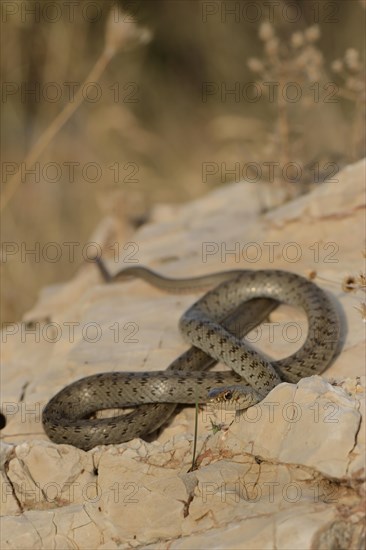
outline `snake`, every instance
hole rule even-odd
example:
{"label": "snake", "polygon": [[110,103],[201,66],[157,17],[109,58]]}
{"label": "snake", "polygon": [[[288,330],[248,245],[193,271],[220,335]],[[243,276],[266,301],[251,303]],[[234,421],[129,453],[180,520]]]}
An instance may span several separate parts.
{"label": "snake", "polygon": [[[146,437],[168,422],[178,405],[209,403],[231,410],[242,411],[260,402],[281,382],[296,383],[302,378],[323,372],[331,363],[338,349],[340,328],[338,314],[328,294],[312,281],[296,273],[273,269],[253,270],[237,269],[184,278],[172,278],[164,276],[144,266],[127,266],[112,276],[98,257],[96,263],[106,283],[114,283],[139,278],[163,291],[178,293],[205,289],[206,293],[184,312],[179,321],[180,331],[191,347],[176,359],[164,370],[147,372],[102,372],[81,378],[61,389],[45,406],[42,413],[44,431],[54,443],[72,445],[86,451],[98,446],[123,443],[138,437]],[[281,302],[303,309],[307,317],[308,327],[306,339],[300,349],[290,356],[279,360],[271,360],[255,350],[243,337],[264,320]],[[105,418],[96,417],[98,410],[129,409]],[[224,371],[207,371],[218,361],[231,369]]]}

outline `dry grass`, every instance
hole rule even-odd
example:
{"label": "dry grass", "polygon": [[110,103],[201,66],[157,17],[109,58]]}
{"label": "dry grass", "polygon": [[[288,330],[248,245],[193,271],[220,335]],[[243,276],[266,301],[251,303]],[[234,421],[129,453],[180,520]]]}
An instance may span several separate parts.
{"label": "dry grass", "polygon": [[[263,171],[258,183],[269,178],[265,162],[295,163],[303,168],[300,179],[294,183],[286,182],[279,171],[274,173],[274,183],[287,186],[288,197],[307,191],[316,175],[320,183],[329,176],[332,166],[339,168],[363,155],[364,129],[359,116],[364,112],[363,63],[355,53],[363,49],[363,2],[336,2],[339,9],[335,15],[324,11],[320,1],[319,22],[307,2],[300,2],[302,17],[294,23],[283,17],[284,2],[279,6],[272,24],[266,23],[264,2],[257,2],[262,18],[252,24],[241,10],[237,17],[225,15],[221,7],[231,2],[212,3],[184,1],[136,2],[137,14],[127,21],[136,20],[155,34],[153,40],[145,46],[132,49],[122,43],[114,25],[105,33],[111,2],[99,0],[100,10],[93,23],[83,15],[81,6],[74,11],[72,23],[66,12],[54,23],[50,23],[51,13],[40,15],[40,19],[20,13],[3,18],[2,72],[4,85],[2,129],[7,138],[3,145],[3,194],[2,243],[12,243],[20,252],[3,255],[1,301],[2,323],[18,319],[33,303],[40,287],[70,278],[83,260],[79,252],[71,262],[65,254],[57,262],[51,262],[41,254],[22,256],[21,249],[42,249],[46,243],[78,242],[82,248],[103,214],[113,211],[113,215],[126,216],[125,199],[135,206],[129,209],[128,216],[137,219],[154,203],[190,200],[207,192],[215,186],[245,176],[253,180],[252,162]],[[300,101],[293,103],[278,98],[271,102],[264,84],[268,78],[280,82],[296,81],[304,93]],[[99,85],[89,88],[90,97],[96,89],[101,95],[96,101],[86,99],[78,91],[99,60],[98,73],[92,73],[92,80]],[[253,102],[241,94],[247,83],[255,81],[262,92],[260,100]],[[324,87],[330,82],[336,82],[340,90],[338,103],[327,103]],[[29,168],[29,156],[39,141],[43,140],[31,161],[38,163],[39,177],[24,174],[24,167]],[[89,162],[100,166],[100,178],[93,182],[94,172],[82,173]],[[202,177],[204,163],[227,168]],[[204,4],[218,7],[218,12],[204,17]],[[239,87],[239,97],[224,91]],[[70,178],[71,163],[76,163],[74,177]],[[233,176],[232,170],[239,164],[240,174]],[[37,94],[23,94],[33,86]],[[36,3],[25,1],[17,4],[30,6]],[[118,164],[120,173],[117,179],[115,169]],[[203,97],[203,90],[213,92]]]}

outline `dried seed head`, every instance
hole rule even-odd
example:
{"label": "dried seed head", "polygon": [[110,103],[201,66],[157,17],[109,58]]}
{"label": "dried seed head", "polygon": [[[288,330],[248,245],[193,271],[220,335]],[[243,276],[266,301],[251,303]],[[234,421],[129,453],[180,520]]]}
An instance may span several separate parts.
{"label": "dried seed head", "polygon": [[366,291],[366,274],[361,272],[360,272],[356,279],[356,282],[358,286],[358,289]]}
{"label": "dried seed head", "polygon": [[352,276],[347,276],[343,279],[342,284],[342,290],[345,292],[353,292],[355,289],[355,278]]}
{"label": "dried seed head", "polygon": [[317,82],[320,80],[321,76],[321,74],[317,67],[311,66],[307,68],[307,75],[310,82]]}
{"label": "dried seed head", "polygon": [[359,306],[354,306],[356,310],[360,312],[361,316],[363,322],[366,323],[366,304],[365,302],[361,302]]}
{"label": "dried seed head", "polygon": [[251,71],[260,73],[261,72],[264,70],[264,65],[261,60],[260,60],[257,58],[249,58],[247,62],[247,64],[249,68]]}
{"label": "dried seed head", "polygon": [[313,42],[317,41],[320,37],[320,29],[318,25],[314,25],[312,26],[307,28],[304,32],[305,37],[307,41],[312,43]]}
{"label": "dried seed head", "polygon": [[298,32],[293,33],[291,37],[291,43],[293,47],[298,48],[302,46],[303,46],[305,39],[304,41],[304,36],[302,32],[298,31]]}
{"label": "dried seed head", "polygon": [[264,41],[268,41],[274,37],[274,30],[272,24],[267,21],[262,23],[261,24],[259,28],[259,38]]}
{"label": "dried seed head", "polygon": [[348,48],[350,49],[347,49],[344,56],[344,60],[347,67],[351,70],[358,70],[360,67],[359,57],[359,53],[356,49],[352,48]]}
{"label": "dried seed head", "polygon": [[317,276],[317,271],[315,270],[309,270],[307,273],[307,275],[310,280],[314,280]]}
{"label": "dried seed head", "polygon": [[133,20],[131,15],[123,11],[115,5],[110,11],[106,22],[105,47],[104,53],[109,57],[113,57],[119,50],[130,50],[142,44],[147,44],[152,39],[152,34],[149,29],[141,27]]}
{"label": "dried seed head", "polygon": [[334,73],[340,73],[342,72],[344,68],[343,63],[341,60],[337,59],[338,60],[333,61],[331,65],[331,68]]}
{"label": "dried seed head", "polygon": [[279,46],[279,42],[278,38],[275,37],[266,42],[265,46],[265,50],[268,55],[273,56],[271,55],[276,55],[278,52]]}
{"label": "dried seed head", "polygon": [[311,64],[315,66],[316,67],[322,67],[323,65],[323,55],[320,51],[313,47],[309,47],[309,58],[311,62]]}

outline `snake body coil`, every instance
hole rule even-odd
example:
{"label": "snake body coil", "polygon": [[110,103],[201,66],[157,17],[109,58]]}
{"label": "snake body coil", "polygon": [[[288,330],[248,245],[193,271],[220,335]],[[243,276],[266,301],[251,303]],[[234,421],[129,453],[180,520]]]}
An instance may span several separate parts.
{"label": "snake body coil", "polygon": [[[209,391],[212,401],[233,401],[236,408],[246,408],[260,401],[281,381],[296,383],[300,378],[322,372],[330,364],[338,346],[339,326],[337,314],[324,291],[308,280],[293,273],[276,270],[235,270],[187,279],[172,279],[164,277],[144,267],[128,267],[111,278],[100,261],[99,267],[108,283],[132,277],[142,278],[153,285],[168,291],[178,291],[216,285],[185,312],[180,321],[180,330],[193,347],[179,357],[165,371],[151,372],[109,372],[88,376],[67,386],[51,399],[43,411],[43,425],[47,434],[53,442],[70,444],[86,450],[100,444],[120,443],[152,432],[165,423],[179,403],[207,402]],[[304,309],[308,319],[308,333],[305,343],[295,354],[282,360],[269,362],[241,340],[242,336],[260,323],[280,302],[284,302]],[[99,410],[138,406],[134,412],[110,418],[95,419],[87,417]],[[231,368],[233,372],[203,372],[218,360]]]}

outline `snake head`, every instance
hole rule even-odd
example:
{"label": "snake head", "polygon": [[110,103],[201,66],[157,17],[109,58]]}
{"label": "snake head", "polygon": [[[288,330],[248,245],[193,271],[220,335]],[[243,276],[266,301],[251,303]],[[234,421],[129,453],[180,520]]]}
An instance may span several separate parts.
{"label": "snake head", "polygon": [[211,389],[208,396],[208,402],[214,406],[220,406],[225,408],[225,410],[240,410],[248,408],[258,402],[252,389],[245,386],[230,386]]}
{"label": "snake head", "polygon": [[209,393],[207,402],[215,406],[223,406],[227,410],[237,410],[241,408],[239,403],[240,401],[240,392],[235,388],[230,387],[222,388],[223,387],[212,389]]}

